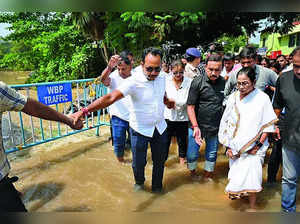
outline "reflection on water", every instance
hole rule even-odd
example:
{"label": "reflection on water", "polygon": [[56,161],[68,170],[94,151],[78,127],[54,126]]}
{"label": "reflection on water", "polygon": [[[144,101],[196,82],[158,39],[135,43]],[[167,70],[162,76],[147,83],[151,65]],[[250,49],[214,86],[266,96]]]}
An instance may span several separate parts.
{"label": "reflection on water", "polygon": [[[133,176],[130,163],[121,165],[117,162],[113,153],[111,144],[108,140],[110,128],[106,127],[101,132],[102,137],[94,137],[94,129],[87,133],[74,135],[55,142],[45,144],[30,150],[25,159],[17,159],[12,162],[12,170],[11,175],[17,175],[21,178],[16,184],[17,188],[24,193],[23,199],[29,211],[93,211],[144,212],[219,211],[242,211],[248,208],[248,203],[246,199],[232,201],[223,193],[227,182],[228,162],[224,155],[224,151],[220,148],[217,163],[215,181],[207,183],[199,182],[194,182],[190,179],[188,170],[180,165],[177,153],[177,149],[173,143],[166,166],[164,179],[165,193],[160,195],[150,193],[151,176],[152,170],[151,156],[149,153],[146,171],[145,192],[133,193]],[[258,211],[280,211],[280,186],[267,189],[258,194]],[[204,163],[202,150],[199,166],[200,173],[202,172]],[[131,151],[126,151],[125,158],[131,161]],[[263,173],[267,171],[265,165]]]}

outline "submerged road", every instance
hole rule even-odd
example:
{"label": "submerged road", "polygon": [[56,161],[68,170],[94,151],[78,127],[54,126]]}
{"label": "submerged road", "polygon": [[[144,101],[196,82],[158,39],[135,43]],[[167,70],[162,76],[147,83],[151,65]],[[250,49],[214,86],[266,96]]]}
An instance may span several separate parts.
{"label": "submerged road", "polygon": [[[148,154],[148,163],[146,169],[146,191],[137,193],[133,192],[133,176],[131,166],[131,151],[127,150],[125,156],[127,164],[119,164],[113,153],[111,143],[108,139],[109,135],[109,127],[104,127],[101,132],[101,137],[96,137],[93,130],[41,145],[25,151],[9,155],[12,168],[11,175],[17,175],[20,179],[16,184],[17,189],[23,193],[23,200],[29,211],[50,212],[60,211],[137,212],[163,212],[206,211],[243,211],[249,207],[247,199],[231,201],[224,192],[227,183],[228,159],[223,155],[224,151],[220,149],[217,161],[215,181],[206,183],[192,181],[186,166],[180,166],[177,154],[177,146],[172,144],[166,166],[164,178],[164,184],[165,194],[159,195],[150,193],[151,176],[152,170],[151,153]],[[257,199],[258,211],[267,212],[280,212],[280,183],[277,187],[266,188],[259,194]],[[199,163],[199,173],[203,172],[203,149]],[[264,166],[264,184],[265,182],[266,166]]]}

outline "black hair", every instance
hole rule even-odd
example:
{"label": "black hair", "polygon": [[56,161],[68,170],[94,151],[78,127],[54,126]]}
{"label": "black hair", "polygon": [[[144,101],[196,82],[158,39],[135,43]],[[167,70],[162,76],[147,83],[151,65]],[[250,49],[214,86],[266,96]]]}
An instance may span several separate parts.
{"label": "black hair", "polygon": [[283,57],[286,61],[286,57],[283,55],[281,54],[277,56],[276,59],[276,60],[281,57]]}
{"label": "black hair", "polygon": [[233,55],[230,53],[226,53],[223,58],[223,61],[229,61],[234,59]]}
{"label": "black hair", "polygon": [[145,62],[145,57],[149,54],[153,55],[154,56],[160,56],[161,59],[163,55],[161,50],[157,48],[151,47],[144,49],[142,55],[142,62]]}
{"label": "black hair", "polygon": [[237,54],[234,58],[234,60],[239,60],[240,62],[240,56],[238,55]]}
{"label": "black hair", "polygon": [[133,53],[132,52],[128,50],[123,50],[125,51],[120,52],[120,56],[124,55],[125,56],[132,56],[133,58]]}
{"label": "black hair", "polygon": [[174,61],[171,63],[171,71],[174,67],[181,66],[183,68],[185,68],[185,66],[181,60],[179,59]]}
{"label": "black hair", "polygon": [[121,58],[118,64],[120,65],[123,61],[126,65],[131,65],[131,62],[128,57],[129,56],[125,56],[120,54],[120,58]]}
{"label": "black hair", "polygon": [[252,46],[247,46],[243,48],[239,55],[241,59],[246,58],[251,58],[255,60],[257,55],[256,50],[256,48]]}
{"label": "black hair", "polygon": [[293,57],[295,55],[299,53],[300,53],[300,46],[298,46],[292,51],[293,52],[289,55]]}
{"label": "black hair", "polygon": [[270,65],[270,68],[274,67],[278,72],[279,73],[282,69],[279,63],[277,62],[273,63]]}
{"label": "black hair", "polygon": [[261,64],[261,62],[263,58],[261,55],[257,54],[256,57],[256,61],[257,59],[258,64]]}
{"label": "black hair", "polygon": [[210,61],[222,62],[222,56],[218,54],[212,54],[207,58],[206,63],[208,63]]}
{"label": "black hair", "polygon": [[267,68],[271,67],[270,66],[270,62],[269,58],[265,57],[263,57],[261,62],[265,60],[267,65]]}
{"label": "black hair", "polygon": [[186,54],[185,60],[186,58],[187,62],[191,62],[195,60],[197,58],[194,56],[190,55]]}
{"label": "black hair", "polygon": [[245,67],[241,69],[237,74],[237,79],[239,75],[243,75],[243,74],[247,75],[251,82],[254,83],[256,79],[256,76],[255,69],[254,69],[251,67]]}

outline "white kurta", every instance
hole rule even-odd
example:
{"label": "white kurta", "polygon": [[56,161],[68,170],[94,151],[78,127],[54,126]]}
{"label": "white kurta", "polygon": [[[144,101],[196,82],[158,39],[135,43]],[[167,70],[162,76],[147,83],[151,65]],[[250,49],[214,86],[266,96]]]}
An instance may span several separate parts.
{"label": "white kurta", "polygon": [[[272,106],[272,105],[268,96],[263,92],[255,88],[249,95],[240,100],[239,93],[235,95],[233,93],[229,98],[227,106],[232,106],[235,96],[236,98],[236,104],[240,115],[240,119],[236,135],[232,140],[231,145],[234,154],[237,154],[239,150],[253,138],[256,136],[262,126],[277,118]],[[255,155],[250,155],[246,153],[241,154],[240,158],[234,160],[230,159],[230,169],[228,175],[229,182],[225,191],[229,193],[258,192],[262,190],[262,166],[267,149],[268,149],[269,144],[267,139]],[[274,132],[275,130],[274,125],[264,128],[264,132]],[[247,150],[251,149],[255,144],[254,142]]]}

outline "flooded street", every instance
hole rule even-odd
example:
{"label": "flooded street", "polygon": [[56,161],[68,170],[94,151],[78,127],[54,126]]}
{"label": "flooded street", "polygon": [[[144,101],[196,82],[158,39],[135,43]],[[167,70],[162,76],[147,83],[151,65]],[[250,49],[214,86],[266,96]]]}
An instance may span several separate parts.
{"label": "flooded street", "polygon": [[9,85],[14,84],[23,84],[25,83],[27,78],[29,77],[30,71],[0,71],[0,80],[4,82]]}
{"label": "flooded street", "polygon": [[[190,179],[188,169],[179,164],[177,153],[177,148],[173,143],[166,166],[164,178],[164,186],[165,192],[162,196],[150,193],[152,166],[150,152],[148,156],[148,163],[146,167],[146,192],[133,192],[134,181],[131,166],[131,152],[127,149],[125,159],[129,162],[124,165],[117,162],[113,153],[111,143],[108,139],[109,135],[109,127],[102,127],[100,137],[96,137],[93,130],[67,137],[60,140],[38,146],[26,151],[21,152],[17,155],[10,155],[12,169],[11,176],[16,175],[21,179],[15,185],[23,194],[23,199],[28,210],[41,212],[64,211],[144,212],[222,211],[243,211],[249,207],[246,199],[232,201],[228,199],[224,192],[227,181],[228,163],[223,150],[219,150],[219,156],[217,162],[215,182],[204,183],[200,182],[194,182]],[[271,212],[280,211],[280,186],[269,188],[258,194],[258,211]],[[199,165],[199,172],[203,172],[203,149]],[[266,165],[263,172],[266,173]]]}

